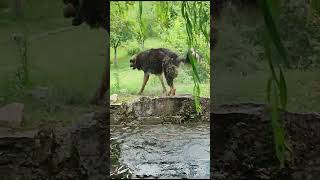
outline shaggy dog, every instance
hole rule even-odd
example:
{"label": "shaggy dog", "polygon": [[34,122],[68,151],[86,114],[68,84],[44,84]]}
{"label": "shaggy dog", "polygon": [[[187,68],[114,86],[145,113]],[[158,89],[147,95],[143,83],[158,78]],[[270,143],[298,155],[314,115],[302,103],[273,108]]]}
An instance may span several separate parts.
{"label": "shaggy dog", "polygon": [[[130,61],[130,67],[140,70],[144,71],[144,78],[141,89],[140,88],[139,94],[142,94],[145,87],[148,81],[150,74],[154,74],[158,76],[162,86],[164,94],[165,92],[169,96],[174,96],[176,90],[174,86],[173,81],[178,75],[178,71],[177,69],[181,63],[189,63],[188,58],[189,57],[181,57],[176,54],[168,49],[162,48],[156,49],[150,49],[142,52],[134,56]],[[162,74],[164,74],[166,81],[170,88],[169,92],[167,92],[166,88],[164,83]]]}

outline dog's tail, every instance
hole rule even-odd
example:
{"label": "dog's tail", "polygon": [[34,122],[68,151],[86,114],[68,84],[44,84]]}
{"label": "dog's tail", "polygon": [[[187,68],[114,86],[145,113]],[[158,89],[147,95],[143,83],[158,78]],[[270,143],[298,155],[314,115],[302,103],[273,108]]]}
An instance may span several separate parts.
{"label": "dog's tail", "polygon": [[180,56],[177,58],[176,59],[176,63],[174,64],[179,63],[180,65],[180,63],[191,64],[192,58],[198,62],[202,61],[203,59],[203,57],[199,54],[201,53],[197,52],[194,48],[192,48],[188,50],[187,51],[184,55]]}

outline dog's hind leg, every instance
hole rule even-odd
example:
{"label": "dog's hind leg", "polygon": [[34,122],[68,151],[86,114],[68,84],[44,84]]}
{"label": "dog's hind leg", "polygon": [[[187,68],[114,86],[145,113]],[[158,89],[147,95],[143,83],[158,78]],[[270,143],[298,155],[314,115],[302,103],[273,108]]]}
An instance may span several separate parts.
{"label": "dog's hind leg", "polygon": [[149,79],[149,75],[150,74],[146,73],[144,74],[144,78],[142,86],[140,92],[137,94],[141,95],[142,94],[147,83]]}
{"label": "dog's hind leg", "polygon": [[167,83],[170,87],[170,90],[167,95],[170,96],[174,96],[176,90],[173,84],[174,79],[177,77],[178,73],[177,67],[174,65],[173,60],[172,58],[166,58],[163,63],[164,73]]}
{"label": "dog's hind leg", "polygon": [[165,77],[168,85],[169,85],[170,89],[170,90],[167,95],[170,96],[174,96],[175,94],[176,89],[175,88],[173,82],[174,78],[177,77],[177,71],[175,67],[174,66],[168,67],[164,70]]}
{"label": "dog's hind leg", "polygon": [[163,89],[163,93],[166,93],[167,91],[167,90],[164,83],[162,74],[158,75],[160,81]]}

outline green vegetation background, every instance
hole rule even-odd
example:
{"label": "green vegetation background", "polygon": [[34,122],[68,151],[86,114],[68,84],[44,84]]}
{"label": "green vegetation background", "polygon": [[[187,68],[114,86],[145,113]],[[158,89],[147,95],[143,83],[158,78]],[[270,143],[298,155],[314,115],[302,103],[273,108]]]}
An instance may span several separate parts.
{"label": "green vegetation background", "polygon": [[[158,12],[164,9],[159,8],[159,2],[143,2],[143,12],[142,17],[146,27],[147,27],[145,35],[146,39],[144,43],[144,47],[140,44],[139,37],[139,25],[138,20],[139,10],[138,1],[126,7],[124,2],[111,2],[111,34],[111,38],[118,36],[125,36],[119,47],[117,48],[117,68],[114,63],[115,55],[114,49],[111,43],[110,56],[110,61],[111,65],[110,69],[111,73],[111,94],[119,94],[120,99],[128,99],[125,97],[136,96],[141,87],[143,79],[143,71],[133,70],[130,68],[129,61],[133,55],[150,48],[167,48],[181,55],[185,54],[187,50],[187,33],[185,29],[185,21],[181,15],[181,2],[169,2],[170,4],[168,11],[169,21],[162,22],[166,20],[159,18],[159,14],[165,14],[165,12]],[[199,46],[198,50],[203,56],[207,55],[199,66],[199,70],[202,83],[200,86],[201,90],[201,96],[206,97],[210,97],[210,83],[209,60],[209,52],[210,46],[206,42],[203,36],[198,39]],[[176,94],[192,94],[194,85],[191,66],[184,65],[179,68],[179,76],[173,81],[176,88]],[[143,95],[154,96],[158,96],[162,94],[162,87],[157,76],[153,75],[152,74],[144,91]],[[123,27],[123,29],[117,28],[112,28],[113,27]],[[207,3],[207,9],[209,9],[209,3]],[[169,87],[165,82],[168,91]],[[118,12],[122,10],[126,12]],[[122,31],[128,31],[125,33]]]}
{"label": "green vegetation background", "polygon": [[[105,58],[105,51],[106,45],[105,30],[90,29],[85,23],[79,27],[75,27],[71,26],[71,20],[64,18],[62,13],[63,5],[62,1],[42,0],[32,0],[26,1],[23,14],[24,18],[19,20],[15,16],[12,6],[11,1],[2,0],[0,10],[0,105],[12,102],[21,102],[25,104],[25,121],[24,128],[31,128],[43,124],[68,123],[77,118],[82,113],[89,112],[100,107],[95,107],[88,105],[88,101],[94,94],[100,82]],[[28,60],[30,75],[30,83],[27,88],[19,89],[15,87],[19,85],[16,75],[19,70],[20,58],[19,51],[19,47],[13,39],[13,35],[25,33],[28,39]],[[48,87],[48,96],[46,100],[40,101],[30,96],[30,91],[39,87]]]}

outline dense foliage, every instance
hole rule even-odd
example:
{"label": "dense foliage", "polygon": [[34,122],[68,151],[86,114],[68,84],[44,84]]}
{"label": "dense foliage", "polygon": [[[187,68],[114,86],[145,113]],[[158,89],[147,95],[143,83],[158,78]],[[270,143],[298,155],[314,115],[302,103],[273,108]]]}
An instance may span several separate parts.
{"label": "dense foliage", "polygon": [[[181,10],[182,2],[165,2],[111,2],[111,44],[113,48],[117,45],[115,42],[124,42],[120,44],[127,48],[127,54],[131,56],[144,49],[145,39],[152,38],[160,39],[161,43],[158,46],[169,48],[181,54],[181,55],[186,53],[188,49],[188,35],[186,32],[186,23]],[[204,70],[201,76],[203,80],[209,80],[209,50],[210,50],[208,37],[210,20],[209,19],[209,2],[196,2],[194,3],[190,3],[190,10],[194,10],[191,18],[193,23],[199,23],[194,26],[194,39],[193,47],[203,56],[205,61],[200,65],[196,65]]]}

